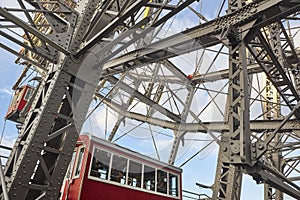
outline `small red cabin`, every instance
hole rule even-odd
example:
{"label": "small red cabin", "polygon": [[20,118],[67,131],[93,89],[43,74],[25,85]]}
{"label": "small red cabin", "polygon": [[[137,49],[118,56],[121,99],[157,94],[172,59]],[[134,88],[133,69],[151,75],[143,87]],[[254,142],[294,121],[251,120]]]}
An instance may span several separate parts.
{"label": "small red cabin", "polygon": [[67,174],[62,187],[62,200],[76,200],[74,199],[89,200],[131,200],[135,199],[144,200],[161,200],[182,199],[181,177],[182,169],[167,164],[130,150],[91,135],[81,135],[79,139]]}
{"label": "small red cabin", "polygon": [[22,111],[29,100],[33,92],[34,88],[28,85],[24,85],[16,90],[13,98],[9,108],[6,114],[5,118],[12,121],[18,122],[22,122],[22,119],[20,119],[19,115],[21,111]]}

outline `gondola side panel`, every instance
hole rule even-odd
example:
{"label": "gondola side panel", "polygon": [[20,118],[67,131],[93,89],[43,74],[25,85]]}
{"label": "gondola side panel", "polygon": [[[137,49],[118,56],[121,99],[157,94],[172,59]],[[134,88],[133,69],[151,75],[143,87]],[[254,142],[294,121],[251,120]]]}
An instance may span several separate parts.
{"label": "gondola side panel", "polygon": [[[135,199],[144,200],[167,200],[182,199],[181,192],[180,193],[178,198],[174,198],[144,191],[143,190],[126,187],[126,185],[114,184],[108,182],[102,181],[92,180],[89,176],[89,171],[92,159],[92,154],[94,145],[99,146],[99,144],[92,141],[90,143],[90,149],[85,170],[86,170],[83,181],[80,198],[82,200],[117,200],[115,199],[122,200],[131,200]],[[182,175],[178,174],[180,182],[181,180],[181,176]],[[180,191],[181,189],[181,184],[179,184]]]}
{"label": "gondola side panel", "polygon": [[[74,162],[75,163],[72,172],[71,179],[66,179],[63,194],[63,200],[77,200],[82,199],[81,194],[82,196],[82,187],[84,180],[83,182],[85,175],[87,169],[88,171],[88,164],[90,163],[87,163],[89,156],[89,151],[90,141],[89,136],[83,135],[81,135],[78,140],[76,156]],[[82,158],[80,155],[81,151],[83,151],[83,153]]]}

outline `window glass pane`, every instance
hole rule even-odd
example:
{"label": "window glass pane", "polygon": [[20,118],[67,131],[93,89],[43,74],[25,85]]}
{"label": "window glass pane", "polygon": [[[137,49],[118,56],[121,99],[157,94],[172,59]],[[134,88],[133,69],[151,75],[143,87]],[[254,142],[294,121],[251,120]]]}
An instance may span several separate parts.
{"label": "window glass pane", "polygon": [[113,157],[111,173],[110,180],[113,181],[123,184],[125,184],[126,180],[127,163],[127,159],[123,157],[116,155],[113,156]]}
{"label": "window glass pane", "polygon": [[167,194],[167,172],[161,171],[162,170],[157,170],[157,192],[158,192],[162,193]]}
{"label": "window glass pane", "polygon": [[28,88],[24,98],[24,100],[28,101],[31,95],[32,91],[32,89]]}
{"label": "window glass pane", "polygon": [[74,164],[76,155],[76,148],[75,151],[73,153],[71,161],[69,165],[68,171],[66,175],[66,178],[71,178],[72,176],[73,169],[75,162]]}
{"label": "window glass pane", "polygon": [[92,162],[91,170],[90,172],[90,176],[92,176],[107,180],[108,178],[108,173],[110,164],[111,154],[111,153],[95,148],[94,151]]}
{"label": "window glass pane", "polygon": [[169,174],[169,195],[173,196],[178,197],[178,176],[171,174]]}
{"label": "window glass pane", "polygon": [[129,163],[128,180],[128,185],[130,185],[136,187],[141,187],[141,182],[142,168],[142,164],[138,163],[134,161],[130,160]]}
{"label": "window glass pane", "polygon": [[73,176],[79,176],[80,172],[82,167],[81,166],[83,157],[84,149],[85,148],[81,148],[79,152],[77,161],[75,175]]}
{"label": "window glass pane", "polygon": [[155,189],[155,169],[151,167],[145,165],[144,168],[144,184],[143,182],[144,189],[150,190],[154,191]]}

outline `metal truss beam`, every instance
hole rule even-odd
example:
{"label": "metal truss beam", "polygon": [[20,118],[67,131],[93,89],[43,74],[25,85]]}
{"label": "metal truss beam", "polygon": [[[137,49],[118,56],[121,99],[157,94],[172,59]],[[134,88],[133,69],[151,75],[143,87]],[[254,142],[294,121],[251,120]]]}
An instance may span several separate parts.
{"label": "metal truss beam", "polygon": [[[209,82],[213,82],[218,80],[227,79],[229,78],[229,70],[227,69],[226,69],[218,71],[210,72],[204,75],[202,74],[197,74],[193,76],[192,81],[192,82],[196,83]],[[250,64],[248,65],[247,66],[248,74],[250,75],[258,73],[265,72],[259,64]],[[287,56],[287,60],[289,63],[293,63],[299,58],[300,52],[300,51],[295,51],[295,53],[291,54],[294,56]],[[291,39],[287,38],[283,38],[288,41]],[[287,55],[288,54],[288,50],[285,51]],[[142,80],[147,80],[146,78]],[[294,48],[295,47],[291,48],[294,49]],[[172,82],[172,77],[171,80]],[[174,82],[176,81],[175,79]]]}
{"label": "metal truss beam", "polygon": [[[248,46],[248,48],[257,62],[262,68],[265,72],[269,79],[277,90],[289,108],[292,109],[296,105],[300,98],[291,81],[286,74],[287,73],[283,70],[291,67],[282,66],[269,44],[261,33],[258,33],[257,40],[251,42]],[[295,115],[298,119],[300,117],[300,113],[295,111]],[[288,61],[282,61],[283,64]],[[274,38],[271,39],[274,40]]]}
{"label": "metal truss beam", "polygon": [[[96,97],[102,100],[107,105],[114,110],[119,113],[130,119],[147,123],[167,129],[180,131],[185,132],[199,132],[206,133],[207,129],[213,132],[218,132],[220,133],[225,131],[229,131],[229,125],[224,122],[202,122],[201,124],[197,123],[178,123],[153,117],[146,116],[141,114],[124,110],[122,106],[114,102],[110,99],[96,92]],[[255,121],[250,121],[250,128],[251,132],[262,132],[266,130],[273,131],[277,127],[278,127],[281,122],[280,120],[263,120],[261,121],[257,120]],[[300,131],[300,120],[292,120],[285,123],[284,125],[280,130],[283,132]]]}
{"label": "metal truss beam", "polygon": [[276,170],[262,163],[258,163],[257,165],[250,167],[246,167],[245,169],[246,173],[250,174],[259,184],[262,181],[275,188],[277,188],[281,191],[287,194],[296,199],[300,199],[300,192],[299,194],[300,187],[296,184],[292,182],[286,177]]}
{"label": "metal truss beam", "polygon": [[25,56],[19,53],[5,45],[1,43],[0,44],[0,48],[1,48],[19,57],[20,58],[24,59],[24,60],[33,65],[40,74],[45,74],[47,70],[47,69],[40,64],[30,59],[29,59]]}
{"label": "metal truss beam", "polygon": [[[186,133],[186,132],[175,130],[174,133],[175,137],[174,139],[173,146],[172,146],[168,162],[170,165],[174,165],[177,153],[179,148],[180,142],[184,143],[184,136]],[[183,112],[182,110],[181,116],[182,122],[185,122],[188,116],[193,99],[196,89],[193,87],[188,87],[188,93],[185,102]]]}
{"label": "metal truss beam", "polygon": [[[269,101],[264,104],[264,119],[271,119],[275,118],[275,119],[280,117],[280,112],[281,110],[279,105],[280,101],[279,95],[277,91],[268,78],[265,82],[266,86],[265,98]],[[281,44],[280,37],[279,24],[275,23],[265,28],[265,33],[270,42],[273,51],[281,65],[283,65],[283,59],[284,61],[283,55],[284,53]],[[273,188],[268,184],[264,184],[264,192],[265,200],[283,200],[283,194],[280,190]],[[282,158],[282,152],[273,152],[275,153],[266,152],[266,156],[270,159],[275,169],[276,169],[280,172],[282,172],[281,162]],[[272,146],[281,143],[280,136],[276,135],[270,145]],[[273,103],[278,103],[278,105],[273,106]],[[266,133],[267,138],[268,133]]]}
{"label": "metal truss beam", "polygon": [[46,42],[59,51],[67,55],[71,54],[70,53],[67,49],[59,44],[55,41],[39,31],[35,28],[31,26],[22,20],[13,15],[4,9],[5,8],[0,7],[0,15],[5,18],[5,19],[10,21],[23,29],[36,36],[42,40]]}
{"label": "metal truss beam", "polygon": [[[43,41],[51,45],[57,50],[62,52],[66,55],[61,55],[59,63],[51,68],[41,87],[39,88],[31,109],[31,113],[27,116],[20,134],[5,168],[5,174],[7,181],[8,192],[11,199],[16,199],[18,195],[28,199],[55,199],[59,198],[59,190],[69,163],[80,130],[97,85],[100,76],[97,72],[101,71],[101,67],[103,63],[118,53],[124,46],[132,44],[134,40],[129,41],[120,48],[112,52],[112,48],[121,46],[122,37],[112,41],[105,39],[115,36],[115,31],[118,31],[119,25],[127,26],[120,29],[129,33],[123,34],[127,37],[134,33],[130,28],[134,29],[149,26],[142,21],[141,23],[132,22],[132,24],[120,23],[113,23],[114,18],[110,15],[111,18],[103,20],[98,18],[100,24],[107,28],[108,32],[102,36],[104,42],[98,43],[77,59],[68,52],[76,53],[84,44],[86,38],[87,28],[92,21],[97,8],[103,1],[92,0],[84,2],[80,0],[77,8],[82,16],[79,21],[73,20],[77,25],[75,32],[69,35],[69,40],[72,44],[66,48],[60,46],[57,42],[52,40],[21,20],[11,15],[2,8],[0,14],[20,27],[36,36]],[[162,23],[193,2],[193,0],[185,1],[165,15],[152,25],[156,26]],[[180,122],[180,117],[169,112],[170,118]],[[148,99],[144,99],[148,104],[152,104]],[[118,2],[113,1],[120,5],[125,1]],[[132,1],[127,1],[129,8]],[[51,25],[57,25],[54,20]],[[112,10],[118,14],[118,10]],[[122,14],[129,16],[127,12]],[[38,2],[36,6],[40,6]],[[119,12],[126,11],[126,9]],[[95,67],[97,64],[99,68]]]}
{"label": "metal truss beam", "polygon": [[[220,43],[225,42],[225,38],[222,38],[221,34],[227,31],[230,27],[240,27],[249,25],[252,22],[259,21],[259,23],[255,25],[256,28],[260,28],[266,25],[284,18],[298,10],[300,6],[297,2],[293,1],[285,1],[278,0],[274,1],[260,1],[251,3],[243,7],[239,12],[235,12],[182,32],[173,36],[166,38],[140,49],[135,50],[129,53],[114,59],[106,63],[103,68],[102,76],[123,72],[137,66],[155,62],[190,52],[199,49],[215,45]],[[273,16],[269,13],[280,13],[279,15]],[[226,22],[231,21],[230,25]]]}
{"label": "metal truss beam", "polygon": [[[185,85],[191,85],[192,83],[190,79],[176,66],[170,61],[167,59],[165,60],[163,60],[157,63],[161,65],[167,69],[172,72],[172,75],[156,76],[144,74],[139,74],[141,73],[134,72],[134,70],[130,71],[130,76],[137,78],[144,82],[160,83],[161,82],[173,84],[179,83]],[[215,74],[212,75],[208,77],[215,77]],[[197,81],[193,81],[196,82],[201,78],[198,77]]]}
{"label": "metal truss beam", "polygon": [[112,76],[110,77],[108,77],[108,81],[114,84],[117,84],[117,87],[121,88],[127,92],[128,94],[132,94],[133,95],[138,99],[148,105],[152,108],[156,109],[157,111],[175,121],[180,122],[181,120],[180,116],[177,116],[179,115],[173,113],[167,109],[161,106],[154,101],[148,98],[141,93],[132,88],[116,78]]}
{"label": "metal truss beam", "polygon": [[[54,67],[44,80],[38,89],[37,94],[31,108],[31,112],[26,118],[23,126],[8,160],[4,172],[6,177],[8,194],[10,199],[18,199],[21,197],[25,199],[58,199],[60,195],[60,188],[70,161],[73,150],[86,113],[95,90],[93,86],[93,79],[96,86],[99,80],[96,73],[87,82],[75,77],[69,73],[65,73],[64,69],[70,69],[71,65],[74,73],[79,70],[78,64],[73,62],[71,58],[67,57],[66,59],[62,59],[58,70]],[[83,21],[91,17],[99,1],[92,1],[86,4],[86,10]],[[70,49],[77,49],[79,44],[71,44]],[[74,37],[81,41],[83,34],[78,34]],[[86,25],[82,22],[79,29]],[[92,65],[94,63],[85,63]]]}
{"label": "metal truss beam", "polygon": [[[75,56],[77,57],[85,53],[96,44],[99,42],[103,41],[104,36],[111,32],[116,27],[122,23],[123,23],[123,21],[129,17],[147,3],[148,0],[139,0],[134,2],[127,8],[129,1],[123,5],[118,12],[118,16],[117,16],[105,27],[101,30],[95,35],[90,36],[86,36],[87,38],[92,37],[90,40],[86,41],[86,42],[83,47],[79,50],[78,51]],[[93,19],[93,21],[99,22],[93,26],[94,29],[97,25],[101,25],[102,24],[97,24],[102,21],[101,17],[106,17],[104,16],[106,15],[102,14],[99,19]],[[105,9],[101,12],[106,12],[107,10]]]}
{"label": "metal truss beam", "polygon": [[[225,36],[228,36],[229,56],[229,81],[228,94],[226,108],[226,116],[225,120],[229,123],[229,130],[221,135],[221,144],[219,148],[218,160],[217,164],[215,180],[215,184],[213,188],[213,199],[221,199],[236,200],[240,199],[243,174],[241,170],[241,166],[233,165],[234,164],[250,164],[251,160],[251,155],[249,151],[250,147],[250,135],[249,112],[249,107],[250,107],[248,90],[247,57],[245,45],[243,41],[245,36],[243,36],[240,32],[246,31],[240,27],[235,27],[235,29],[228,29]],[[242,8],[246,4],[246,0],[228,0],[228,12],[231,13]],[[249,33],[247,30],[245,34]]]}
{"label": "metal truss beam", "polygon": [[[125,116],[121,113],[123,112],[118,112],[118,119],[111,131],[111,132],[108,138],[108,141],[112,141],[113,140],[116,133],[120,125],[124,120]],[[122,109],[126,112],[132,103],[135,97],[134,92],[132,95],[130,92],[130,95],[128,99],[125,103],[122,103]],[[137,88],[140,86],[141,82],[142,81],[138,79],[134,79],[133,82],[134,87]],[[119,87],[114,87],[113,89],[113,93],[117,93],[119,91]],[[119,84],[115,85],[118,86],[118,85]],[[119,81],[121,81],[120,79]]]}
{"label": "metal truss beam", "polygon": [[[32,52],[36,54],[41,57],[42,57],[52,62],[54,62],[54,60],[53,56],[49,55],[45,55],[45,53],[40,53],[40,51],[42,52],[43,50],[39,47],[40,48],[36,47],[32,47],[28,45],[27,45],[23,42],[20,41],[16,39],[10,35],[4,32],[5,31],[0,31],[0,35],[15,43],[20,46],[27,50]],[[30,58],[27,58],[27,62],[29,59]],[[24,59],[23,57],[22,59]]]}
{"label": "metal truss beam", "polygon": [[[229,92],[228,113],[229,119],[225,119],[225,124],[214,124],[216,129],[223,133],[216,183],[222,183],[215,186],[215,195],[220,199],[238,199],[240,195],[241,165],[250,174],[258,180],[263,180],[275,187],[282,187],[284,192],[296,198],[300,198],[298,194],[290,186],[299,191],[299,188],[281,175],[262,165],[252,171],[246,168],[252,164],[250,153],[250,131],[260,130],[256,127],[263,126],[261,130],[267,130],[267,124],[276,134],[282,132],[285,126],[288,130],[298,130],[299,126],[293,127],[293,122],[278,122],[279,130],[274,129],[274,121],[257,124],[249,120],[249,109],[248,72],[246,60],[246,45],[244,39],[247,33],[251,33],[249,38],[254,37],[254,32],[267,25],[278,21],[295,12],[300,10],[300,0],[290,0],[256,1],[247,5],[243,4],[244,1],[230,1],[233,11],[227,15],[170,37],[161,40],[107,62],[124,48],[141,38],[136,38],[122,46],[122,40],[127,37],[131,37],[135,30],[128,31],[128,29],[145,28],[139,36],[145,36],[149,19],[142,20],[135,24],[129,24],[123,20],[127,17],[131,17],[129,11],[136,11],[144,6],[159,7],[154,3],[150,4],[143,0],[135,2],[131,1],[120,1],[126,5],[121,6],[122,10],[109,10],[117,14],[104,21],[101,16],[97,16],[98,10],[96,10],[101,3],[107,3],[109,9],[110,4],[117,1],[88,0],[87,2],[79,1],[82,16],[79,20],[70,45],[63,47],[23,21],[12,16],[4,9],[0,8],[0,15],[41,39],[62,53],[58,64],[53,66],[39,88],[30,113],[27,117],[4,171],[7,180],[8,192],[11,199],[16,199],[17,195],[29,199],[59,199],[59,187],[63,179],[85,117],[99,80],[106,76],[109,81],[146,104],[154,107],[173,121],[160,122],[153,117],[149,118],[138,113],[129,112],[113,102],[103,97],[108,105],[121,112],[124,116],[162,126],[178,131],[195,130],[195,132],[207,132],[207,128],[214,123],[208,123],[206,127],[198,123],[189,124],[184,122],[187,106],[182,116],[178,116],[144,95],[110,75],[117,73],[123,73],[137,66],[158,61],[186,53],[200,48],[222,43],[230,46],[230,64],[228,75],[230,81]],[[194,1],[188,0],[174,7],[168,6],[164,7],[171,12],[152,24],[155,28]],[[112,39],[118,29],[122,24],[125,32],[116,39]],[[102,23],[104,32],[97,34],[94,27]],[[161,91],[157,91],[156,99],[160,98]],[[179,73],[171,63],[166,64]],[[276,61],[271,56],[272,64]],[[105,63],[104,70],[99,73]],[[276,179],[274,175],[278,175],[280,179]],[[281,184],[279,180],[289,184]],[[77,58],[70,55],[77,54]],[[271,176],[266,174],[272,171]],[[187,104],[192,100],[187,99]],[[134,9],[131,5],[137,5]],[[58,22],[54,20],[52,25]],[[290,105],[295,104],[289,101]]]}
{"label": "metal truss beam", "polygon": [[222,157],[222,152],[220,149],[219,152],[217,166],[215,177],[215,182],[212,189],[213,189],[213,194],[212,199],[217,200],[238,200],[240,199],[240,195],[242,183],[242,173],[243,173],[241,168],[225,162],[223,162]]}
{"label": "metal truss beam", "polygon": [[[110,52],[118,44],[108,41],[97,45],[85,54],[80,59],[76,59],[72,56],[61,56],[59,63],[51,68],[38,91],[34,101],[32,105],[30,114],[27,116],[19,136],[5,168],[5,174],[7,181],[8,194],[11,199],[15,199],[21,196],[27,199],[58,199],[60,187],[72,155],[73,150],[77,141],[78,133],[81,129],[89,106],[98,84],[102,64],[110,58],[116,55],[118,51]],[[84,3],[80,1],[78,9],[81,9],[82,17],[77,23],[77,28],[67,52],[76,52],[84,40],[87,25],[89,24],[95,13],[98,6],[102,1],[92,0]],[[114,36],[114,31],[104,36],[107,38]],[[176,120],[180,120],[179,116],[168,113]],[[110,21],[105,21],[106,25],[109,25]]]}

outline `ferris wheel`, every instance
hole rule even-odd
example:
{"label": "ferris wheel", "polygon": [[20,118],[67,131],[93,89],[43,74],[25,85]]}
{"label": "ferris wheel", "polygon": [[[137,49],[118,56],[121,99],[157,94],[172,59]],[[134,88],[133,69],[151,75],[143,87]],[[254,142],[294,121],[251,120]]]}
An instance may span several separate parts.
{"label": "ferris wheel", "polygon": [[[264,199],[300,198],[299,191],[299,105],[299,18],[300,2],[296,0],[257,1],[241,0],[201,1],[183,0],[115,0],[111,1],[95,0],[69,0],[47,1],[18,0],[14,2],[1,3],[0,9],[1,39],[0,47],[16,56],[15,63],[21,65],[23,70],[13,87],[14,94],[5,118],[18,123],[19,133],[5,166],[2,193],[13,199],[19,194],[26,199],[59,198],[59,191],[80,132],[89,132],[96,136],[171,165],[195,169],[208,157],[214,158],[213,169],[209,170],[212,178],[210,187],[211,199],[240,199],[243,174],[251,175],[256,182],[264,185]],[[190,161],[197,166],[191,167]]]}

